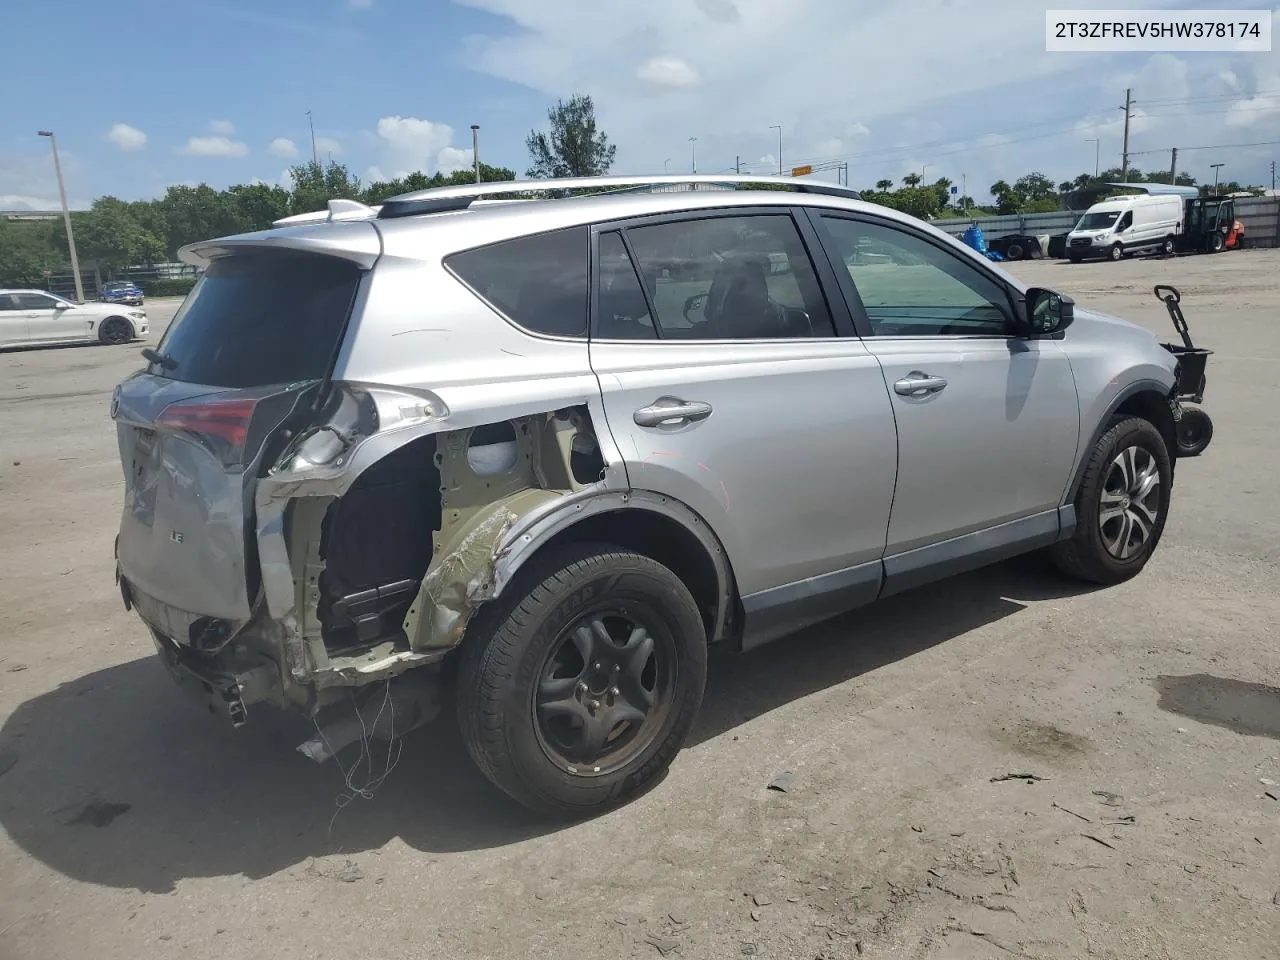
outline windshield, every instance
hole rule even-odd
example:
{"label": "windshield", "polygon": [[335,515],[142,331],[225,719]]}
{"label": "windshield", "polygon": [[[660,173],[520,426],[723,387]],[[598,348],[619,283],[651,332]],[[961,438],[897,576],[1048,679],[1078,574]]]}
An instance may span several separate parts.
{"label": "windshield", "polygon": [[1115,224],[1120,215],[1119,211],[1099,211],[1086,213],[1077,224],[1076,230],[1100,230],[1109,228]]}
{"label": "windshield", "polygon": [[167,364],[151,364],[150,373],[174,380],[228,388],[241,388],[292,383],[326,378],[336,355],[361,275],[355,264],[337,258],[310,254],[254,252],[220,259],[212,263],[187,297],[158,348]]}

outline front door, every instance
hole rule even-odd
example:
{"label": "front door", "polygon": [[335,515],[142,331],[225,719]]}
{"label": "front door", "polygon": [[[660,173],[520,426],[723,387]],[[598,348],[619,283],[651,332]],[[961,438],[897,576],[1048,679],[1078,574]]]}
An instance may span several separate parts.
{"label": "front door", "polygon": [[[957,554],[1015,548],[1026,538],[1056,539],[1059,531],[1057,508],[1070,476],[1080,428],[1078,402],[1068,359],[1056,341],[1012,337],[1013,306],[1008,284],[983,263],[920,232],[878,218],[824,214],[819,218],[835,257],[847,268],[846,288],[867,335],[865,343],[881,365],[897,421],[899,441],[898,478],[887,538],[886,571],[948,563]],[[910,565],[889,558],[985,530],[983,534],[917,554]]]}
{"label": "front door", "polygon": [[878,363],[852,331],[843,302],[830,309],[808,248],[817,237],[786,210],[745,211],[741,208],[598,227],[591,363],[601,385],[605,411],[633,487],[675,497],[702,516],[727,549],[747,615],[745,644],[763,641],[874,597],[880,587],[880,568],[895,474],[896,444],[893,416]]}
{"label": "front door", "polygon": [[40,293],[18,293],[13,295],[24,309],[27,321],[29,340],[43,342],[83,339],[87,334],[89,320],[81,316],[74,306],[49,295]]}

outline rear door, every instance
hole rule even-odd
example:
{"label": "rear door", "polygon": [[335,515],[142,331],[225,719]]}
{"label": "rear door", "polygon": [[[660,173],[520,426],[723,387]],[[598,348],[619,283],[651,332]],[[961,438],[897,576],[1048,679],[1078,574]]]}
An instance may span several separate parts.
{"label": "rear door", "polygon": [[144,616],[164,609],[163,626],[186,622],[194,633],[203,617],[232,622],[247,620],[259,583],[253,537],[253,494],[264,446],[287,418],[303,415],[332,368],[362,276],[356,265],[333,257],[258,250],[214,260],[182,306],[156,350],[163,358],[119,385],[112,402],[125,480],[125,500],[117,548],[119,569]]}
{"label": "rear door", "polygon": [[608,423],[624,458],[631,486],[672,496],[696,510],[725,544],[746,610],[746,645],[763,641],[876,596],[895,474],[896,442],[893,415],[877,362],[858,338],[837,295],[830,305],[818,277],[835,286],[831,266],[809,254],[817,240],[810,226],[786,208],[770,207],[659,217],[597,227],[594,323],[590,347],[592,367],[599,377]]}
{"label": "rear door", "polygon": [[26,310],[21,307],[14,294],[6,293],[0,293],[0,346],[8,347],[24,344],[28,339],[28,328]]}

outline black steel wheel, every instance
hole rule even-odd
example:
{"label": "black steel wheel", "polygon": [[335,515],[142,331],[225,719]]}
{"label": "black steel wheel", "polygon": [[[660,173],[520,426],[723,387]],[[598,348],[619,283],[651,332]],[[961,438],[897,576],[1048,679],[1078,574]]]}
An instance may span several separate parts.
{"label": "black steel wheel", "polygon": [[458,721],[472,758],[491,781],[526,807],[559,817],[583,817],[611,808],[644,791],[661,779],[694,723],[705,683],[708,646],[701,614],[687,587],[669,569],[648,557],[601,544],[570,544],[535,558],[494,602],[480,610],[467,632],[457,683]]}
{"label": "black steel wheel", "polygon": [[1178,457],[1194,457],[1199,455],[1208,447],[1213,435],[1213,424],[1208,414],[1197,408],[1184,408],[1181,413],[1181,417],[1176,426],[1177,431]]}
{"label": "black steel wheel", "polygon": [[1101,584],[1116,584],[1136,576],[1144,567],[1160,540],[1169,509],[1172,479],[1172,463],[1162,434],[1151,422],[1137,417],[1118,417],[1093,447],[1075,500],[1076,526],[1071,538],[1055,545],[1049,553],[1059,568],[1075,578]]}
{"label": "black steel wheel", "polygon": [[133,338],[133,330],[131,324],[125,319],[121,317],[110,317],[100,325],[99,331],[101,342],[111,345],[121,345],[129,343]]}

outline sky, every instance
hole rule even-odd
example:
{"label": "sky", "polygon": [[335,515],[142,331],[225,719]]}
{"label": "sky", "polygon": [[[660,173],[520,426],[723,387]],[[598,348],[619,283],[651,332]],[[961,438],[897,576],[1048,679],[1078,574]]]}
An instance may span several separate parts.
{"label": "sky", "polygon": [[[478,124],[481,160],[525,173],[529,130],[545,127],[548,104],[581,92],[594,98],[599,126],[618,147],[613,173],[688,172],[696,158],[698,172],[777,172],[781,125],[783,166],[843,160],[854,187],[914,172],[949,178],[982,203],[992,182],[1039,170],[1056,182],[1094,169],[1096,137],[1101,168],[1120,164],[1125,88],[1133,89],[1132,163],[1144,169],[1168,169],[1171,147],[1180,147],[1178,170],[1212,181],[1211,163],[1223,163],[1222,178],[1268,185],[1280,145],[1233,146],[1280,140],[1280,53],[1046,53],[1044,9],[1106,7],[1102,2],[1010,0],[297,0],[10,0],[4,16],[7,35],[47,40],[6,45],[6,96],[0,97],[0,209],[57,207],[57,186],[44,129],[56,131],[71,206],[82,209],[101,194],[133,199],[156,197],[170,184],[286,183],[288,167],[312,156],[311,111],[318,157],[342,162],[364,181],[471,165],[471,124]],[[1247,0],[1130,1],[1126,7],[1271,7]]]}

